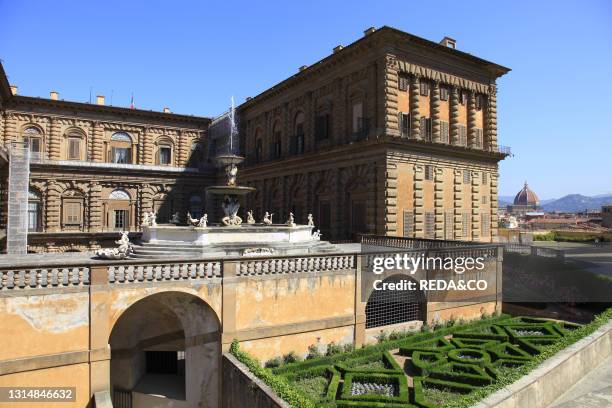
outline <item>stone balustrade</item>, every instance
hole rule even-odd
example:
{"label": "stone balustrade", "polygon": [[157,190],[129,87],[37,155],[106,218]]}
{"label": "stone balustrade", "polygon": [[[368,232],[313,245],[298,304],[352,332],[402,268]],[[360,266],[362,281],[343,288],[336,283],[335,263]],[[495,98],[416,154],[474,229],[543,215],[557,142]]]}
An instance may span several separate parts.
{"label": "stone balustrade", "polygon": [[205,261],[203,262],[181,262],[166,264],[113,265],[108,267],[108,282],[112,284],[117,284],[137,282],[181,281],[186,281],[199,279],[216,278],[222,276],[221,261]]}
{"label": "stone balustrade", "polygon": [[23,289],[46,288],[77,286],[89,285],[90,279],[90,269],[87,267],[78,267],[62,267],[54,268],[3,270],[0,271],[0,291],[14,289]]}
{"label": "stone balustrade", "polygon": [[355,264],[355,255],[331,255],[329,256],[322,256],[300,257],[261,259],[255,260],[239,261],[236,273],[239,276],[262,275],[274,274],[303,273],[321,271],[340,270],[353,269]]}

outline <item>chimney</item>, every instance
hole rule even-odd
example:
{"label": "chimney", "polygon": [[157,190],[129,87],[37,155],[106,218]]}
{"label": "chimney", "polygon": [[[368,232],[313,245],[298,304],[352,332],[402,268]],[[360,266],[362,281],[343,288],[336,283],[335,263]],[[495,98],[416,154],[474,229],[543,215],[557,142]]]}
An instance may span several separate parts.
{"label": "chimney", "polygon": [[105,105],[105,99],[104,95],[97,95],[96,97],[97,105]]}
{"label": "chimney", "polygon": [[333,49],[333,53],[337,53],[339,51],[343,49],[343,46],[341,45],[339,45],[334,48]]}
{"label": "chimney", "polygon": [[53,100],[58,100],[59,95],[57,91],[51,91],[50,94],[50,99]]}
{"label": "chimney", "polygon": [[163,109],[163,113],[171,113],[170,109],[168,107],[164,107]]}
{"label": "chimney", "polygon": [[456,49],[456,40],[445,36],[440,42],[440,44],[444,46],[449,48]]}
{"label": "chimney", "polygon": [[303,65],[299,67],[299,72],[303,71],[304,70],[308,67],[307,65]]}
{"label": "chimney", "polygon": [[375,32],[376,31],[375,27],[370,27],[365,30],[364,31],[364,36],[367,36]]}
{"label": "chimney", "polygon": [[18,91],[18,87],[15,85],[10,85],[10,87],[12,95],[17,95]]}

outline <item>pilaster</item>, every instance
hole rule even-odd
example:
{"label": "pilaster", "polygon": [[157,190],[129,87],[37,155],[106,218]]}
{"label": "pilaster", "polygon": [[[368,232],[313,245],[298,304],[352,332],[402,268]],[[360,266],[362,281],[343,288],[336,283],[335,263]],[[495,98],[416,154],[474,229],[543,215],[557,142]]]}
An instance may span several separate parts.
{"label": "pilaster", "polygon": [[459,109],[459,96],[457,87],[453,86],[450,90],[450,116],[449,120],[450,134],[450,145],[459,145],[459,131],[458,127]]}
{"label": "pilaster", "polygon": [[101,205],[101,197],[102,187],[97,181],[91,181],[89,187],[90,187],[88,208],[90,213],[89,222],[89,232],[97,232],[101,231],[103,222],[102,224],[103,217]]}
{"label": "pilaster", "polygon": [[440,142],[440,92],[439,81],[434,80],[432,88],[431,109],[432,131],[432,140],[435,144]]}
{"label": "pilaster", "polygon": [[468,138],[467,142],[467,146],[471,148],[476,148],[476,116],[475,95],[473,91],[469,91],[468,96],[468,117],[467,138]]}
{"label": "pilaster", "polygon": [[5,112],[5,127],[4,142],[5,146],[9,146],[12,141],[18,140],[17,121],[16,114],[9,112]]}
{"label": "pilaster", "polygon": [[59,232],[61,227],[60,223],[61,203],[61,190],[59,185],[53,180],[49,180],[47,183],[47,196],[45,212],[45,223],[47,232]]}
{"label": "pilaster", "polygon": [[384,212],[384,235],[394,236],[397,235],[397,187],[398,175],[397,166],[393,163],[387,163],[383,172],[382,170],[379,174],[384,175],[384,181],[380,185],[385,185],[384,194],[384,206],[383,204]]}
{"label": "pilaster", "polygon": [[410,77],[409,98],[410,122],[410,139],[420,139],[420,121],[419,98],[419,78],[417,75],[413,75]]}
{"label": "pilaster", "polygon": [[143,149],[142,147],[143,153],[143,164],[148,165],[153,165],[154,163],[153,157],[155,152],[153,152],[154,148],[153,134],[151,132],[149,127],[144,127],[142,135]]}
{"label": "pilaster", "polygon": [[398,118],[398,93],[399,89],[398,84],[398,74],[399,74],[397,61],[394,56],[387,56],[385,63],[383,88],[384,92],[384,119],[385,133],[388,135],[399,137],[400,133]]}
{"label": "pilaster", "polygon": [[92,158],[94,162],[104,162],[104,127],[102,123],[98,121],[93,123],[93,147]]}
{"label": "pilaster", "polygon": [[49,159],[54,160],[61,160],[61,142],[60,127],[60,123],[59,119],[55,117],[50,117],[50,125],[49,140],[48,147],[49,145],[48,155]]}
{"label": "pilaster", "polygon": [[490,197],[491,219],[490,224],[491,238],[493,241],[498,234],[498,176],[497,171],[490,173]]}

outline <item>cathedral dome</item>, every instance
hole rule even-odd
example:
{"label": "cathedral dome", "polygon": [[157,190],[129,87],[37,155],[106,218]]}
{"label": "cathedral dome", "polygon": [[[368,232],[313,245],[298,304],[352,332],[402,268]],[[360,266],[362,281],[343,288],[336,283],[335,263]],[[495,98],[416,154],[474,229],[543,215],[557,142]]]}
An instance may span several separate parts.
{"label": "cathedral dome", "polygon": [[539,206],[540,202],[537,196],[528,186],[526,182],[525,182],[524,186],[517,194],[514,199],[514,205],[523,205],[521,206],[530,205],[534,205]]}

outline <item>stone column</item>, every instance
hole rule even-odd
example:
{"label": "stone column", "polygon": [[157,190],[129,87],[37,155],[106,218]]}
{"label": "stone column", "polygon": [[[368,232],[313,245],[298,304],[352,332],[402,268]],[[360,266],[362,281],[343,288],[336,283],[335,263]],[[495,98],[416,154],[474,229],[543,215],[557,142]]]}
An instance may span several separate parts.
{"label": "stone column", "polygon": [[459,92],[457,87],[453,86],[450,90],[450,118],[449,122],[450,132],[450,145],[459,145],[459,131],[458,127],[459,107]]}
{"label": "stone column", "polygon": [[105,156],[104,133],[104,127],[102,123],[98,121],[93,123],[93,144],[92,161],[97,162],[103,162]]}
{"label": "stone column", "polygon": [[104,213],[103,215],[102,210],[102,205],[101,207],[102,197],[101,195],[102,191],[102,187],[99,183],[95,181],[91,181],[89,185],[89,202],[88,204],[90,217],[89,218],[89,223],[88,227],[90,232],[98,232],[102,230]]}
{"label": "stone column", "polygon": [[480,178],[478,172],[471,172],[471,205],[472,209],[471,210],[471,232],[472,240],[477,240],[481,236],[480,231],[480,199],[481,201],[480,192]]}
{"label": "stone column", "polygon": [[424,238],[424,208],[423,191],[424,169],[422,165],[414,165],[413,181],[414,199],[414,238]]}
{"label": "stone column", "polygon": [[468,112],[467,146],[471,148],[477,148],[476,139],[476,117],[475,94],[473,91],[470,91],[468,95]]}
{"label": "stone column", "polygon": [[454,170],[453,191],[453,197],[454,219],[454,238],[458,240],[462,239],[462,191],[463,175],[461,170],[456,169]]}
{"label": "stone column", "polygon": [[444,203],[443,188],[444,184],[443,169],[441,168],[436,168],[434,176],[434,197],[435,219],[435,239],[444,239]]}
{"label": "stone column", "polygon": [[61,228],[61,224],[60,220],[61,216],[61,189],[55,180],[47,180],[47,198],[45,212],[45,223],[47,227],[46,232],[59,232]]}
{"label": "stone column", "polygon": [[60,123],[58,118],[52,117],[50,120],[50,126],[48,146],[48,158],[51,160],[61,160],[61,144]]}
{"label": "stone column", "polygon": [[420,139],[420,122],[419,99],[420,90],[419,87],[419,77],[416,75],[412,75],[410,78],[410,89],[409,105],[410,117],[410,138],[416,140]]}
{"label": "stone column", "polygon": [[435,80],[434,79],[432,88],[431,109],[432,133],[432,140],[435,144],[440,142],[440,90],[439,81]]}
{"label": "stone column", "polygon": [[497,150],[497,112],[496,99],[497,89],[495,84],[491,84],[489,87],[489,93],[487,102],[486,106],[485,117],[486,122],[485,143],[484,142],[485,149],[492,150]]}

